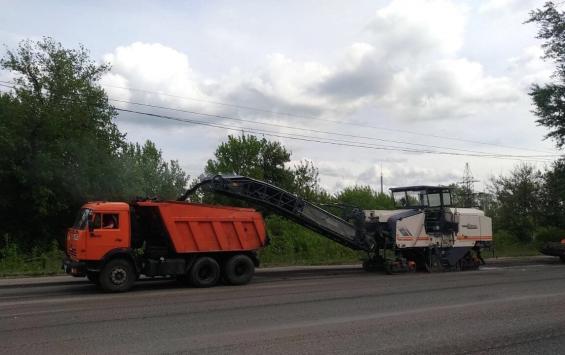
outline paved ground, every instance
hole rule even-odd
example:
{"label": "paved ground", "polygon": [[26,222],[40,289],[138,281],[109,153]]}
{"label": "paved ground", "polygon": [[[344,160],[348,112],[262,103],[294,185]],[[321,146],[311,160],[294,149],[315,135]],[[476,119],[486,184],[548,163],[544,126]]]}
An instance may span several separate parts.
{"label": "paved ground", "polygon": [[204,289],[182,288],[173,281],[141,281],[132,292],[125,294],[101,294],[89,283],[69,278],[0,280],[0,353],[12,354],[17,353],[239,353],[252,354],[305,353],[491,353],[503,354],[532,353],[565,353],[565,266],[553,259],[544,257],[519,261],[505,260],[495,262],[479,271],[437,274],[416,273],[392,276],[366,273],[356,267],[282,268],[260,272],[253,283],[247,286]]}

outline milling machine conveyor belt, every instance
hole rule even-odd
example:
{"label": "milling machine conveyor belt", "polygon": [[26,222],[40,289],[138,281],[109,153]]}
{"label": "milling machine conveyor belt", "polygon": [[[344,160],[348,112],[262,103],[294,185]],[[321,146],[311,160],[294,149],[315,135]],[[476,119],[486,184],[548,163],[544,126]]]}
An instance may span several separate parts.
{"label": "milling machine conveyor belt", "polygon": [[285,190],[265,182],[242,176],[216,176],[203,179],[178,199],[184,201],[199,188],[206,189],[227,196],[247,201],[266,208],[316,232],[334,241],[354,250],[369,250],[364,235],[364,216],[362,211],[356,211],[356,217],[357,223],[353,224]]}

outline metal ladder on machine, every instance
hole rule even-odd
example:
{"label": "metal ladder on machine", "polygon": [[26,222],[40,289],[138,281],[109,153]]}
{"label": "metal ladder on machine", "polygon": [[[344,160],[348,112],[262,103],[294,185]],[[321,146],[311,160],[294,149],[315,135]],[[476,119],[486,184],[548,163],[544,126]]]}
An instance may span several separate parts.
{"label": "metal ladder on machine", "polygon": [[217,175],[213,177],[206,178],[184,193],[178,200],[185,201],[199,189],[207,190],[227,196],[247,201],[266,208],[332,240],[344,246],[354,250],[369,251],[374,247],[374,242],[365,234],[365,217],[362,210],[356,210],[353,214],[354,223],[349,222],[299,197],[292,193],[263,181],[258,180],[243,176],[227,176]]}

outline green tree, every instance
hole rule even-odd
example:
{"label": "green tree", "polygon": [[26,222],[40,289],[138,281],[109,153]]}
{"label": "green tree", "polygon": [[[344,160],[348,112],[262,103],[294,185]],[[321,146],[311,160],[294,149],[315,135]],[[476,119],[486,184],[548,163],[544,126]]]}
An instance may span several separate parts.
{"label": "green tree", "polygon": [[309,201],[321,203],[327,203],[331,201],[331,196],[319,185],[319,171],[312,161],[306,160],[301,160],[293,166],[292,170],[293,176],[293,181],[291,191]]}
{"label": "green tree", "polygon": [[126,198],[141,197],[158,197],[162,199],[174,199],[179,196],[185,191],[188,181],[188,177],[176,160],[166,161],[162,158],[162,152],[156,147],[154,143],[148,140],[143,146],[137,143],[130,143],[123,150],[120,157],[123,167],[123,171],[121,184],[123,185],[123,193]]}
{"label": "green tree", "polygon": [[543,176],[542,199],[542,210],[543,208],[542,223],[545,226],[550,226],[565,229],[565,159],[561,159],[553,163],[551,169],[547,170]]}
{"label": "green tree", "polygon": [[540,223],[542,214],[542,192],[543,184],[542,173],[529,165],[519,165],[507,176],[500,176],[491,180],[490,189],[495,199],[496,208],[494,209],[493,220],[493,225],[498,229],[507,230],[523,242],[528,242],[532,241],[535,230]]}
{"label": "green tree", "polygon": [[82,47],[78,49],[66,49],[49,37],[37,42],[23,41],[16,51],[8,51],[6,56],[0,61],[1,67],[16,74],[14,95],[1,99],[3,130],[1,148],[7,168],[1,170],[1,180],[11,182],[2,186],[3,209],[0,213],[3,231],[22,239],[46,240],[51,236],[59,234],[69,218],[60,218],[74,213],[75,208],[86,197],[108,198],[118,194],[117,189],[112,183],[116,170],[116,152],[124,143],[124,137],[113,122],[116,112],[109,104],[105,92],[97,83],[103,74],[110,69],[105,65],[98,65],[89,59],[88,51]]}
{"label": "green tree", "polygon": [[556,5],[552,2],[546,2],[542,9],[538,9],[530,13],[530,17],[527,23],[537,23],[539,27],[537,38],[544,40],[542,46],[544,50],[544,59],[551,60],[555,63],[556,67],[553,76],[553,82],[542,85],[533,84],[529,94],[531,96],[535,106],[534,112],[539,118],[536,122],[540,125],[544,126],[550,130],[546,137],[554,139],[558,147],[561,148],[565,145],[565,12],[557,10]]}
{"label": "green tree", "polygon": [[265,181],[284,188],[288,188],[292,185],[293,179],[293,173],[284,165],[290,162],[290,153],[278,142],[270,141],[264,138],[260,139],[252,135],[233,136],[229,134],[227,142],[221,143],[214,153],[215,159],[208,160],[205,170],[206,175],[227,174],[243,175]]}
{"label": "green tree", "polygon": [[359,186],[357,185],[352,187],[347,187],[337,194],[335,198],[338,203],[358,207],[365,210],[376,209],[390,209],[394,208],[394,202],[388,195],[379,193],[369,186]]}

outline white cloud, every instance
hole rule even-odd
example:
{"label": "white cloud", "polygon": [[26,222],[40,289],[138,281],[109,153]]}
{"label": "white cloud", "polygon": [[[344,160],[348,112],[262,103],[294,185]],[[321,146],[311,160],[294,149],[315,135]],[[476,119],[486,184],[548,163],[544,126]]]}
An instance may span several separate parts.
{"label": "white cloud", "polygon": [[[461,180],[463,165],[459,166],[455,169],[449,169],[439,168],[436,164],[425,167],[412,164],[404,159],[395,154],[389,157],[391,158],[383,160],[383,164],[367,164],[361,165],[346,161],[316,161],[323,182],[327,182],[329,191],[338,191],[348,186],[358,185],[363,186],[369,185],[375,189],[380,189],[380,178],[382,170],[385,192],[389,193],[387,188],[422,184],[441,185],[448,185]],[[429,157],[422,160],[427,162]]]}
{"label": "white cloud", "polygon": [[[136,42],[129,45],[116,48],[113,53],[105,54],[104,61],[112,65],[112,72],[105,77],[103,83],[110,85],[122,86],[127,83],[129,87],[174,95],[162,95],[139,91],[131,91],[129,96],[133,99],[157,104],[162,103],[174,106],[186,106],[186,101],[174,96],[182,96],[196,99],[190,102],[191,106],[204,107],[199,100],[211,99],[202,91],[206,81],[194,72],[190,64],[187,55],[176,50],[158,43],[148,43]],[[113,88],[112,93],[116,93],[120,90]]]}
{"label": "white cloud", "polygon": [[515,77],[515,80],[523,89],[528,88],[534,83],[541,84],[549,82],[554,69],[554,64],[550,61],[545,61],[541,59],[544,53],[542,48],[536,45],[524,48],[521,55],[509,59],[509,71],[511,75]]}
{"label": "white cloud", "polygon": [[312,91],[318,94],[328,97],[328,101],[338,102],[342,105],[347,105],[353,108],[364,102],[367,98],[374,97],[384,94],[391,83],[392,76],[394,72],[382,55],[375,47],[367,43],[355,43],[348,48],[345,52],[342,60],[320,84]]}
{"label": "white cloud", "polygon": [[492,104],[502,104],[514,102],[519,98],[520,93],[510,79],[506,77],[494,77],[486,75],[481,64],[464,59],[444,59],[431,64],[414,69],[408,68],[397,73],[390,93],[383,98],[382,102],[390,107],[394,113],[403,117],[430,119],[441,119],[472,115],[482,108],[492,109]]}
{"label": "white cloud", "polygon": [[461,179],[462,173],[459,169],[440,169],[436,166],[427,167],[404,165],[397,164],[392,166],[387,167],[385,178],[388,184],[393,184],[397,187],[402,186],[406,186],[426,184],[435,185],[448,185],[452,183],[455,183]]}
{"label": "white cloud", "polygon": [[396,59],[401,58],[412,60],[419,59],[418,56],[432,54],[452,55],[460,49],[463,43],[463,34],[466,21],[467,9],[463,6],[447,0],[420,0],[412,1],[394,0],[386,7],[377,11],[376,17],[369,26],[373,36],[373,43],[388,55]]}
{"label": "white cloud", "polygon": [[193,76],[193,72],[189,64],[187,55],[165,46],[158,43],[151,44],[139,42],[135,42],[127,46],[119,46],[113,53],[109,54],[104,57],[105,61],[110,62],[115,70],[128,76],[133,76],[135,73],[135,78],[147,83],[159,84],[165,80],[174,82],[180,77],[185,78]]}
{"label": "white cloud", "polygon": [[128,80],[122,75],[110,72],[105,75],[101,78],[100,83],[105,89],[108,93],[111,98],[124,101],[130,101],[131,99],[132,93],[126,89],[130,86]]}
{"label": "white cloud", "polygon": [[236,69],[217,83],[217,90],[212,95],[219,95],[223,98],[232,101],[262,107],[282,110],[294,108],[303,113],[320,112],[320,108],[328,104],[325,98],[309,94],[309,89],[320,84],[329,73],[329,69],[320,63],[312,62],[297,62],[280,53],[270,54],[266,59],[265,65],[250,73],[244,73]]}
{"label": "white cloud", "polygon": [[526,9],[528,10],[533,8],[535,3],[539,3],[539,1],[533,0],[484,0],[478,9],[479,13],[495,13],[497,14],[510,11],[520,11]]}
{"label": "white cloud", "polygon": [[[170,105],[194,108],[210,112],[225,113],[227,106],[209,105],[210,101],[221,101],[305,115],[337,114],[344,116],[366,105],[386,108],[393,117],[410,120],[417,119],[441,119],[475,114],[481,106],[511,102],[516,99],[516,91],[508,78],[488,75],[480,63],[456,56],[463,42],[463,35],[468,9],[446,0],[422,0],[409,2],[394,0],[387,6],[377,11],[374,19],[368,26],[372,41],[354,43],[344,50],[340,59],[333,65],[325,65],[315,61],[297,61],[281,53],[268,55],[263,65],[246,72],[234,67],[230,73],[218,78],[204,78],[191,67],[187,55],[158,43],[152,44],[138,42],[120,47],[104,58],[113,65],[114,80],[121,78],[132,86],[197,99],[192,101],[160,95],[135,94],[133,98],[158,100]],[[240,110],[238,114],[251,114]]]}

